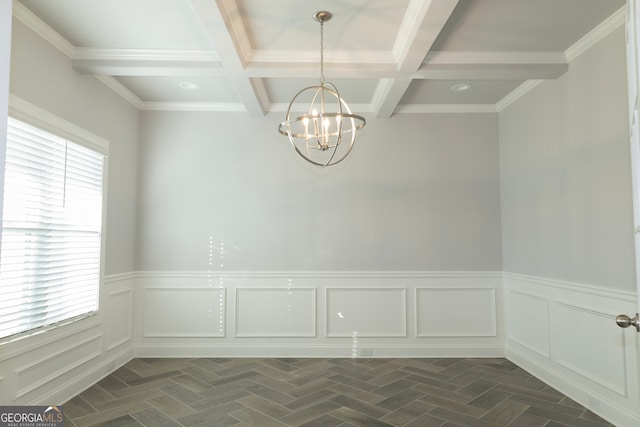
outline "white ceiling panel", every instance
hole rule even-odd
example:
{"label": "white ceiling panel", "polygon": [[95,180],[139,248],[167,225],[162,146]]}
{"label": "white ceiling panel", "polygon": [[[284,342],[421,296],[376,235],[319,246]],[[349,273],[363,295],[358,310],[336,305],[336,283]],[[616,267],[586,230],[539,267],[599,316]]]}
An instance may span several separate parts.
{"label": "white ceiling panel", "polygon": [[564,51],[618,9],[624,5],[624,1],[612,0],[492,0],[487,1],[469,0],[460,0],[457,8],[435,45],[433,50],[482,51]]}
{"label": "white ceiling panel", "polygon": [[67,40],[75,46],[111,49],[212,49],[213,47],[205,34],[189,1],[180,0],[23,0],[21,2]]}
{"label": "white ceiling panel", "polygon": [[[522,84],[524,81],[512,80],[502,80],[498,81],[490,80],[414,80],[411,84],[400,102],[401,105],[444,104],[454,104],[458,105],[465,104],[485,104],[490,105],[495,104]],[[469,87],[465,90],[455,90],[465,84]]]}
{"label": "white ceiling panel", "polygon": [[128,77],[117,77],[119,82],[132,92],[143,102],[194,102],[201,103],[214,101],[220,103],[239,103],[240,99],[236,91],[227,79],[201,76],[186,76],[182,77],[172,76],[162,76]]}
{"label": "white ceiling panel", "polygon": [[262,0],[242,0],[237,3],[246,26],[249,30],[247,35],[253,49],[274,51],[293,50],[318,50],[320,26],[312,17],[315,12],[322,10],[330,11],[334,17],[324,25],[325,47],[329,50],[347,51],[352,50],[370,50],[391,51],[409,4],[409,0],[357,0],[353,1],[335,0],[314,1],[280,0],[276,3]]}

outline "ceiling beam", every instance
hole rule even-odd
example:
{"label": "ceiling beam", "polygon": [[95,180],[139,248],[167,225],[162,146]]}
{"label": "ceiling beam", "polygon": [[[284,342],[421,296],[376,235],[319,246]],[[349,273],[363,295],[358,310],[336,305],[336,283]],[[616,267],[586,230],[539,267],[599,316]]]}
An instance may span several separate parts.
{"label": "ceiling beam", "polygon": [[253,115],[266,115],[268,102],[262,83],[248,76],[245,72],[247,46],[248,40],[236,2],[228,0],[191,0],[192,7],[214,46],[228,78],[234,86],[247,111]]}
{"label": "ceiling beam", "polygon": [[568,62],[564,52],[513,52],[509,51],[467,52],[448,52],[431,52],[413,77],[420,79],[469,79],[478,80],[487,79],[510,80],[546,79],[554,79],[564,74],[568,68]]}
{"label": "ceiling beam", "polygon": [[99,75],[124,76],[180,76],[203,75],[226,76],[216,51],[155,50],[133,49],[116,49],[74,48],[71,56],[74,69],[83,73]]}
{"label": "ceiling beam", "polygon": [[458,0],[411,0],[401,26],[402,32],[397,36],[393,51],[398,64],[398,78],[381,80],[374,96],[375,102],[374,108],[376,116],[382,118],[387,118],[392,115],[411,82],[411,76],[419,69],[434,43],[458,4]]}

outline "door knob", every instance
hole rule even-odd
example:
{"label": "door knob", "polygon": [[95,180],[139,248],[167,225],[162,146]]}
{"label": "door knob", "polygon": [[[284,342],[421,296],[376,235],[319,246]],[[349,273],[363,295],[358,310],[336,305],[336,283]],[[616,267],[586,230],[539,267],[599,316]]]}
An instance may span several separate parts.
{"label": "door knob", "polygon": [[635,326],[635,327],[639,333],[640,331],[640,314],[636,313],[635,317],[632,318],[628,316],[623,314],[619,315],[616,318],[616,324],[622,328],[626,328],[630,326]]}

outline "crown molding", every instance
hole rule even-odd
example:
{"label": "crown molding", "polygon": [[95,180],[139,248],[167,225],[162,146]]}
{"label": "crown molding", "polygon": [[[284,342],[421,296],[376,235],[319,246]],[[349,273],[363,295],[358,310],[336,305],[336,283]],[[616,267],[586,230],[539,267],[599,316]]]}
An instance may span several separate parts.
{"label": "crown molding", "polygon": [[583,53],[592,47],[622,25],[624,25],[626,20],[626,8],[623,6],[592,30],[565,51],[565,55],[569,63],[570,62]]}
{"label": "crown molding", "polygon": [[545,80],[539,79],[535,80],[531,79],[526,81],[511,92],[499,101],[496,105],[496,109],[499,113],[517,100],[532,90]]}
{"label": "crown molding", "polygon": [[98,75],[94,75],[96,79],[97,79],[101,82],[106,86],[124,99],[137,109],[141,109],[144,104],[142,100],[136,96],[136,95],[123,85],[115,78],[110,76]]}
{"label": "crown molding", "polygon": [[71,59],[76,48],[68,41],[33,13],[21,3],[14,0],[13,3],[13,16],[24,24],[42,38],[51,44],[57,49]]}

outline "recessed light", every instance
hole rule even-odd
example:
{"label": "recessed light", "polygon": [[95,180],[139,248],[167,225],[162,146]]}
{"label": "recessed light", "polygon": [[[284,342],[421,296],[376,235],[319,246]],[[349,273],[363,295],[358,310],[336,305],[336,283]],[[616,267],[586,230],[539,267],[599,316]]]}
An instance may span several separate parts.
{"label": "recessed light", "polygon": [[465,83],[459,83],[452,85],[450,89],[457,92],[465,91],[471,88],[471,84]]}
{"label": "recessed light", "polygon": [[184,81],[179,83],[179,86],[184,89],[189,90],[194,90],[199,88],[199,87],[196,83],[188,81]]}

